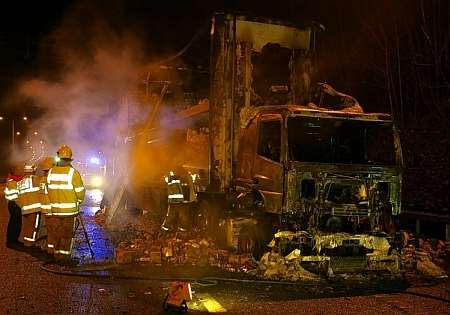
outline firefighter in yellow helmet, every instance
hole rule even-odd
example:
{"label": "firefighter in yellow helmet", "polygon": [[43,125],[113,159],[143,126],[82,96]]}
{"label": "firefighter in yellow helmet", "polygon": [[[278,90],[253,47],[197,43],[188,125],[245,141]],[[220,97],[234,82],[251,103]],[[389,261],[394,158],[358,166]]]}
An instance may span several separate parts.
{"label": "firefighter in yellow helmet", "polygon": [[47,217],[48,245],[50,251],[53,251],[55,259],[62,262],[70,262],[71,258],[74,232],[77,217],[79,213],[79,205],[83,202],[85,194],[85,188],[82,181],[80,173],[72,167],[71,163],[72,159],[72,149],[66,145],[62,145],[57,152],[57,162],[56,166],[52,167],[48,173],[47,180],[48,195],[51,203],[51,213]]}
{"label": "firefighter in yellow helmet", "polygon": [[[50,200],[48,196],[47,177],[49,171],[54,165],[54,159],[51,157],[45,157],[39,164],[38,170],[39,172],[39,187],[41,210],[41,222],[36,241],[43,250],[48,251],[48,247],[47,223],[47,217],[51,212],[51,205]],[[45,238],[47,235],[47,239]]]}
{"label": "firefighter in yellow helmet", "polygon": [[40,176],[40,184],[41,210],[43,214],[48,215],[46,214],[51,214],[51,207],[50,200],[48,196],[48,192],[47,179],[48,173],[50,170],[54,165],[54,158],[50,157],[45,157],[47,158],[43,159],[39,165],[39,169],[41,173]]}
{"label": "firefighter in yellow helmet", "polygon": [[25,245],[34,246],[37,237],[37,233],[39,229],[41,216],[40,190],[39,185],[40,181],[36,174],[36,166],[28,164],[24,168],[24,178],[17,183],[19,195],[18,193],[17,204],[22,208],[22,234]]}

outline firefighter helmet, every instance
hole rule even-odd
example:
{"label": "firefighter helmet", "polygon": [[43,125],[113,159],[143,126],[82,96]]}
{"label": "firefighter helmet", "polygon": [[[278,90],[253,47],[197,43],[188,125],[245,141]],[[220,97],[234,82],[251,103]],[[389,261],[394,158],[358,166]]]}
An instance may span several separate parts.
{"label": "firefighter helmet", "polygon": [[46,157],[41,161],[40,166],[39,164],[41,170],[47,171],[51,169],[53,167],[54,163],[54,159],[51,157]]}
{"label": "firefighter helmet", "polygon": [[62,159],[64,158],[67,159],[72,159],[72,149],[70,147],[66,145],[62,145],[58,150],[57,152],[57,156]]}

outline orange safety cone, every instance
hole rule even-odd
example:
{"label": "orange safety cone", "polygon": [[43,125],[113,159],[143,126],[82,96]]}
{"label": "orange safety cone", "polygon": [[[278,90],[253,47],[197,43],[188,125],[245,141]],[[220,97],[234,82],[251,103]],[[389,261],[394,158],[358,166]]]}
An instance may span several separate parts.
{"label": "orange safety cone", "polygon": [[188,309],[187,302],[192,300],[192,293],[190,283],[183,281],[175,281],[170,284],[169,291],[164,300],[163,305],[164,310],[174,309],[183,312],[187,312]]}

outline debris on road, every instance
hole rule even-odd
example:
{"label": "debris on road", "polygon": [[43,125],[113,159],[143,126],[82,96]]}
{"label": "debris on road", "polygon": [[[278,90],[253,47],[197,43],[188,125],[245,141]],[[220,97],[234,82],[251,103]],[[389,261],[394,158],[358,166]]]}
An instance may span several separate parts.
{"label": "debris on road", "polygon": [[437,278],[446,276],[446,273],[439,267],[430,260],[427,259],[422,261],[421,260],[417,261],[417,271],[424,275],[432,277],[437,277]]}
{"label": "debris on road", "polygon": [[226,250],[217,248],[212,239],[203,238],[198,235],[192,234],[169,234],[165,236],[154,238],[149,234],[141,233],[139,238],[120,242],[115,250],[115,255],[116,263],[121,264],[127,264],[135,262],[149,263],[155,265],[170,264],[179,265],[206,266],[217,267],[232,272],[244,272],[254,268],[254,265],[250,254],[236,254]]}
{"label": "debris on road", "polygon": [[403,268],[409,270],[415,270],[424,275],[432,277],[445,277],[450,269],[450,241],[445,242],[440,240],[417,238],[410,233],[404,232],[404,246],[401,253]]}
{"label": "debris on road", "polygon": [[[409,271],[419,275],[431,277],[442,277],[446,275],[450,253],[450,242],[417,238],[412,234],[403,231],[399,248],[381,234],[353,235],[342,233],[326,234],[312,238],[307,232],[280,231],[274,235],[274,239],[267,245],[268,251],[256,262],[251,254],[233,249],[223,249],[211,238],[206,237],[201,231],[162,233],[159,224],[148,220],[136,226],[128,226],[120,233],[121,237],[116,239],[115,260],[118,264],[144,263],[158,266],[165,265],[182,265],[219,268],[227,272],[245,272],[248,276],[262,279],[292,281],[317,280],[324,276],[346,273],[357,273],[363,269],[369,271],[387,271],[394,274],[400,271]],[[335,251],[350,244],[348,242],[358,241],[360,248],[356,258],[349,262],[358,268],[353,271],[345,266],[347,262],[326,255],[331,251]],[[304,247],[305,239],[309,241],[310,247]]]}
{"label": "debris on road", "polygon": [[308,271],[301,266],[301,253],[299,249],[294,249],[291,253],[284,257],[272,249],[272,251],[265,253],[259,262],[257,269],[257,276],[267,279],[276,280],[287,280],[291,281],[308,280],[315,280],[319,279],[319,276]]}
{"label": "debris on road", "polygon": [[106,222],[106,208],[102,208],[95,212],[95,213],[94,217],[97,224],[101,226],[104,226]]}

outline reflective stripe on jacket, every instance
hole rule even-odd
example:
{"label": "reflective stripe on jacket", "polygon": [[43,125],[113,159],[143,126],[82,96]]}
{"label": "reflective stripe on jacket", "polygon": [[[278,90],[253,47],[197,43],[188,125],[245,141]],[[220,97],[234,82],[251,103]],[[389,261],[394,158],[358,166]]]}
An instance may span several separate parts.
{"label": "reflective stripe on jacket", "polygon": [[6,200],[10,201],[14,201],[17,200],[18,196],[17,182],[15,180],[9,179],[6,184],[6,186],[4,190],[4,193]]}
{"label": "reflective stripe on jacket", "polygon": [[170,179],[168,183],[168,202],[171,203],[176,203],[183,202],[184,200],[183,190],[182,188],[181,181],[178,179]]}
{"label": "reflective stripe on jacket", "polygon": [[40,195],[39,190],[40,190],[39,185],[39,177],[32,175],[26,175],[22,180],[17,183],[19,193],[18,198],[16,202],[22,210],[22,214],[29,214],[39,212],[41,211]]}
{"label": "reflective stripe on jacket", "polygon": [[47,180],[47,176],[44,176],[40,177],[40,197],[41,209],[42,213],[49,214],[51,213],[51,205],[50,200],[48,195]]}
{"label": "reflective stripe on jacket", "polygon": [[51,214],[57,216],[64,216],[77,215],[79,211],[79,205],[84,199],[85,193],[85,189],[79,172],[70,166],[54,166],[49,172],[47,176],[47,182],[48,196],[50,200],[51,208]]}

